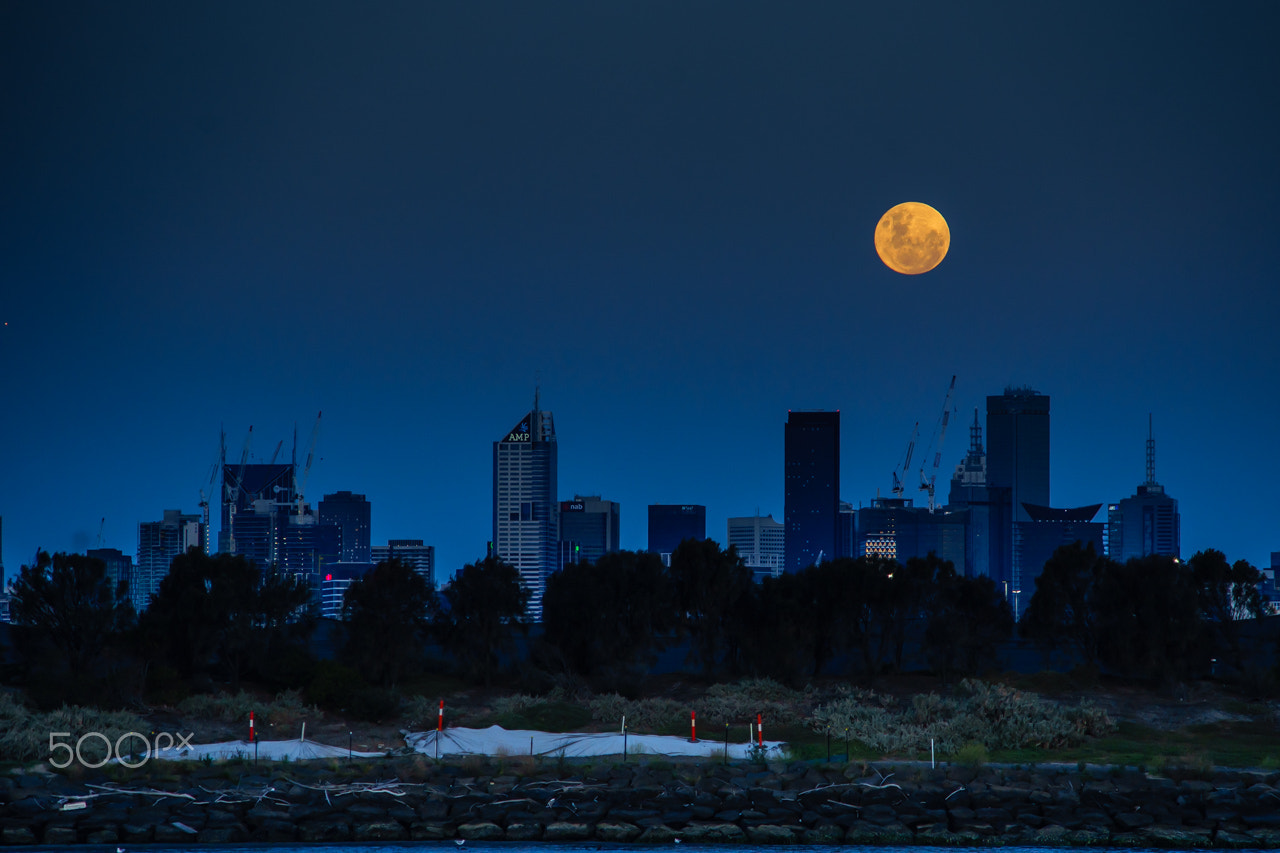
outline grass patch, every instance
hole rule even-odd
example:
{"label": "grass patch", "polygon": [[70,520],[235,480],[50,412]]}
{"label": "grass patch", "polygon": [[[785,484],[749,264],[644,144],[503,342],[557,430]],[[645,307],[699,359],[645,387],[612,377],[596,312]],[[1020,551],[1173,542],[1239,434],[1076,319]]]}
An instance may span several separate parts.
{"label": "grass patch", "polygon": [[497,714],[493,718],[493,723],[507,729],[535,730],[558,733],[580,731],[591,724],[592,718],[590,710],[580,705],[561,701],[539,702],[519,709]]}

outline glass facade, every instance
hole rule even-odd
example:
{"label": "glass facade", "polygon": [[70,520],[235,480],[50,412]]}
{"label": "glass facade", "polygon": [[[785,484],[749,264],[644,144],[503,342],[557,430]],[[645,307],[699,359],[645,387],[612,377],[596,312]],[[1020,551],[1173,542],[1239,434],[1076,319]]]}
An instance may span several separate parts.
{"label": "glass facade", "polygon": [[838,411],[790,411],[784,430],[784,571],[799,571],[823,560],[833,559],[837,556],[839,499],[839,454],[840,432]]}

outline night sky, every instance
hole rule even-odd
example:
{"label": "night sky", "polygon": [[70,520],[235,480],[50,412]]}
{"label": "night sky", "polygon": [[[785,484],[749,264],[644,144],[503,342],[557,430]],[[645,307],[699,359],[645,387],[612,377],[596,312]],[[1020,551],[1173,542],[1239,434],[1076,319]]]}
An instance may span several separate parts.
{"label": "night sky", "polygon": [[[1280,544],[1274,487],[1280,479],[1280,304],[1276,272],[1280,206],[1280,6],[1272,2],[834,2],[332,3],[4,2],[0,11],[0,512],[8,577],[36,550],[79,550],[101,544],[135,554],[138,524],[175,507],[194,514],[225,424],[229,459],[237,461],[251,423],[254,461],[289,455],[296,422],[301,454],[318,411],[324,410],[308,498],[348,488],[373,502],[373,542],[418,537],[435,546],[441,575],[482,556],[491,532],[492,444],[532,407],[536,383],[559,436],[559,489],[621,502],[623,548],[645,547],[647,503],[705,503],[709,535],[723,542],[727,516],[783,513],[783,426],[789,408],[841,410],[841,496],[857,505],[887,493],[915,421],[922,425],[917,467],[954,373],[959,420],[946,438],[940,486],[964,453],[972,410],[1013,383],[1052,397],[1052,504],[1062,507],[1121,500],[1143,481],[1148,412],[1154,416],[1158,479],[1181,504],[1183,557],[1210,546],[1263,567]],[[878,261],[871,238],[882,213],[908,199],[933,205],[949,220],[953,245],[939,268],[920,277],[895,274]]]}

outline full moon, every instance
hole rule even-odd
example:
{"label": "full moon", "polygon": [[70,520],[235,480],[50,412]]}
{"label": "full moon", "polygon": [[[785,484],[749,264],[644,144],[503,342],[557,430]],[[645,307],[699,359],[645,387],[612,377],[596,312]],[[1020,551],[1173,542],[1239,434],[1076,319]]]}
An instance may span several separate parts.
{"label": "full moon", "polygon": [[918,202],[904,202],[893,207],[882,216],[875,230],[875,247],[880,258],[889,268],[901,274],[915,275],[933,270],[944,258],[951,242],[948,225],[940,213],[929,205]]}

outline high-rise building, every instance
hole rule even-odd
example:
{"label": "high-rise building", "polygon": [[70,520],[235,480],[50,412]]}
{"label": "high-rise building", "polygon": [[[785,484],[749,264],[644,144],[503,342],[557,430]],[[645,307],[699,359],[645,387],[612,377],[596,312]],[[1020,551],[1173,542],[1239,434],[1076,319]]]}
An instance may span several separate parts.
{"label": "high-rise building", "polygon": [[946,508],[930,512],[927,507],[915,507],[911,499],[897,498],[875,498],[870,507],[860,508],[856,513],[855,556],[870,556],[895,559],[902,563],[915,557],[924,557],[932,553],[942,560],[951,562],[958,574],[966,575],[965,537],[969,511]]}
{"label": "high-rise building", "polygon": [[991,499],[987,484],[987,459],[982,440],[982,428],[979,422],[979,413],[975,407],[973,423],[970,427],[970,443],[968,452],[953,474],[947,503],[947,511],[967,511],[968,517],[965,532],[965,573],[970,577],[990,577],[992,561]]}
{"label": "high-rise building", "polygon": [[562,548],[562,564],[573,562],[588,562],[593,563],[606,553],[620,551],[620,505],[616,502],[603,500],[599,495],[589,496],[575,495],[572,501],[560,501],[560,541],[569,547]]}
{"label": "high-rise building", "polygon": [[332,619],[341,619],[346,591],[355,581],[364,577],[374,566],[370,563],[349,563],[339,562],[326,567],[320,582],[320,617]]}
{"label": "high-rise building", "polygon": [[754,578],[758,581],[766,577],[777,577],[782,573],[784,564],[784,524],[773,519],[771,514],[762,518],[758,513],[754,516],[728,518],[727,523],[727,543],[729,547],[735,547],[747,568],[752,570]]}
{"label": "high-rise building", "polygon": [[1120,562],[1126,562],[1130,559],[1152,555],[1180,557],[1180,518],[1177,503],[1155,479],[1155,445],[1151,420],[1149,416],[1149,434],[1146,445],[1146,478],[1144,483],[1138,486],[1135,495],[1108,506],[1107,554]]}
{"label": "high-rise building", "polygon": [[999,587],[1008,584],[1012,594],[1030,591],[1021,589],[1018,578],[1019,568],[1014,559],[1013,542],[1014,523],[1032,520],[1026,509],[1027,504],[1046,507],[1050,505],[1050,398],[1028,387],[1010,387],[1001,395],[987,397],[987,443],[986,468],[991,544],[988,574]]}
{"label": "high-rise building", "polygon": [[1036,587],[1036,582],[1045,564],[1059,547],[1079,542],[1082,546],[1092,545],[1096,553],[1103,554],[1104,523],[1092,521],[1102,505],[1098,504],[1083,507],[1061,509],[1024,503],[1022,507],[1028,520],[1013,523],[1013,563],[1017,571],[1007,590],[1007,599],[1019,620],[1029,604]]}
{"label": "high-rise building", "polygon": [[648,550],[659,555],[664,565],[669,566],[671,555],[681,542],[687,539],[702,540],[706,538],[706,509],[705,505],[683,504],[664,505],[654,504],[648,506]]}
{"label": "high-rise building", "polygon": [[387,545],[375,546],[371,547],[371,562],[375,564],[397,559],[406,564],[425,579],[430,585],[435,586],[435,561],[434,546],[426,545],[422,539],[391,539]]}
{"label": "high-rise building", "polygon": [[1269,567],[1262,570],[1264,580],[1260,586],[1266,611],[1270,615],[1280,615],[1280,563],[1280,551],[1271,551]]}
{"label": "high-rise building", "polygon": [[[219,551],[249,557],[264,568],[277,562],[273,532],[283,523],[283,517],[296,510],[295,467],[291,464],[248,464],[244,465],[222,465],[223,479]],[[240,516],[256,516],[242,525],[238,524]]]}
{"label": "high-rise building", "polygon": [[546,579],[559,566],[559,511],[557,495],[557,445],[552,413],[541,410],[536,392],[534,407],[501,438],[493,443],[493,542],[496,555],[518,570],[523,586],[530,593],[527,616],[540,623]]}
{"label": "high-rise building", "polygon": [[340,531],[340,547],[341,561],[349,563],[365,563],[370,561],[370,547],[371,507],[366,497],[346,490],[323,496],[318,506],[319,524],[336,526]]}
{"label": "high-rise building", "polygon": [[811,565],[836,556],[838,541],[839,483],[839,411],[790,411],[784,430],[784,478],[785,572],[801,571]]}
{"label": "high-rise building", "polygon": [[204,549],[205,535],[200,514],[183,514],[179,509],[163,510],[163,518],[158,521],[140,523],[138,527],[138,544],[134,574],[134,582],[129,591],[135,610],[140,612],[147,607],[164,577],[168,574],[173,558],[193,547]]}
{"label": "high-rise building", "polygon": [[134,584],[134,562],[132,557],[114,548],[87,549],[86,557],[100,560],[104,563],[105,575],[114,593],[121,583],[125,583],[131,602],[132,600],[132,588]]}

